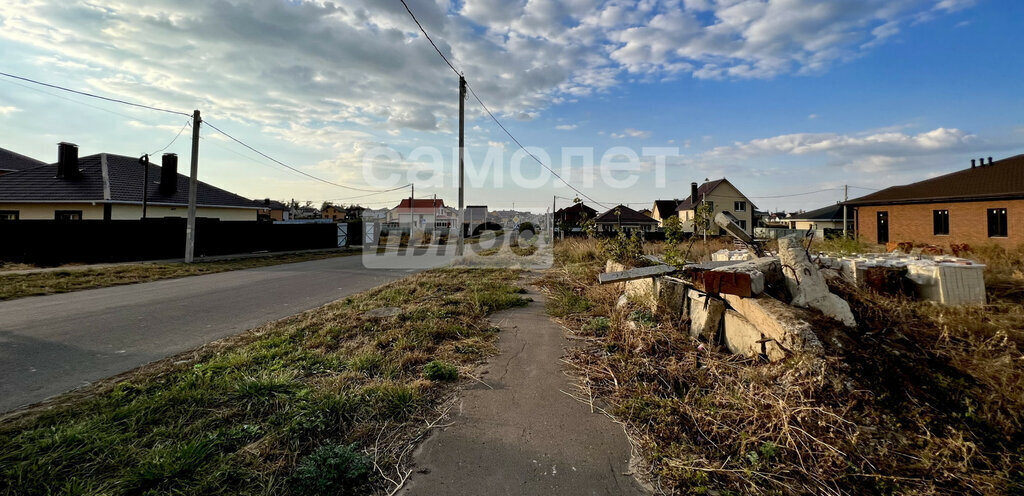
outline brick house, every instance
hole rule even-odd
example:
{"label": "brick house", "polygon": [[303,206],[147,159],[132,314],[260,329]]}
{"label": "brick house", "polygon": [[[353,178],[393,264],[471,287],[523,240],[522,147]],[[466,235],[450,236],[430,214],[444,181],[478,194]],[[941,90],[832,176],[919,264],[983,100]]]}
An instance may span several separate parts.
{"label": "brick house", "polygon": [[970,168],[907,185],[895,186],[846,202],[854,210],[857,235],[863,241],[872,243],[903,242],[924,243],[943,246],[952,243],[980,244],[993,243],[1007,247],[1015,246],[1024,241],[1024,154],[993,162],[991,157],[979,164],[973,159]]}

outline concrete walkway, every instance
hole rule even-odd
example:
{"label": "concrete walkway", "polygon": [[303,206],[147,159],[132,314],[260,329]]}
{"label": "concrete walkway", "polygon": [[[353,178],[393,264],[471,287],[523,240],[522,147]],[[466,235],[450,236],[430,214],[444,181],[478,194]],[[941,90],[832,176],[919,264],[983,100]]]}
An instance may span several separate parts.
{"label": "concrete walkway", "polygon": [[438,495],[637,495],[646,494],[629,473],[630,446],[620,426],[560,391],[572,391],[571,379],[564,374],[560,359],[570,342],[563,335],[563,330],[546,316],[543,295],[529,287],[534,302],[525,307],[493,314],[491,320],[502,329],[499,338],[500,355],[489,362],[480,376],[487,385],[476,383],[468,387],[452,411],[452,425],[434,432],[414,453],[415,470],[400,494],[429,496]]}

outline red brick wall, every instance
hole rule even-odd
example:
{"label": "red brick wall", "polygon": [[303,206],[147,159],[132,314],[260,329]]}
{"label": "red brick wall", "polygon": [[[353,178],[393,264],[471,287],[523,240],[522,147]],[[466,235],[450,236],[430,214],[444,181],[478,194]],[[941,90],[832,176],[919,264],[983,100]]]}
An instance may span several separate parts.
{"label": "red brick wall", "polygon": [[[857,224],[858,234],[861,240],[868,243],[877,243],[876,223],[878,211],[888,211],[890,242],[911,242],[947,246],[951,243],[983,244],[994,243],[1007,247],[1016,246],[1024,241],[1024,200],[1012,200],[1008,201],[990,201],[874,206],[857,207]],[[987,212],[988,208],[1007,208],[1007,238],[988,238],[988,227]],[[949,210],[949,235],[937,236],[933,234],[933,210]]]}

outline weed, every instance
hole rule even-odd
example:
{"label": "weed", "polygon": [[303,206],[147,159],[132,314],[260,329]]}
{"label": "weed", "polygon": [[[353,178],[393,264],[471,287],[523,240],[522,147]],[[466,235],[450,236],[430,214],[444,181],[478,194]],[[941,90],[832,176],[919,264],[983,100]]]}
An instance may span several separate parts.
{"label": "weed", "polygon": [[326,445],[319,448],[299,462],[292,480],[294,493],[299,495],[320,496],[358,496],[370,492],[375,475],[372,460],[358,452],[356,445]]}
{"label": "weed", "polygon": [[548,313],[557,317],[563,317],[574,314],[584,313],[590,310],[593,305],[587,298],[570,288],[564,286],[555,288],[553,292],[549,297],[547,303],[547,307]]}
{"label": "weed", "polygon": [[428,379],[438,381],[453,381],[457,379],[459,375],[457,367],[451,364],[442,361],[434,360],[424,366],[424,376]]}

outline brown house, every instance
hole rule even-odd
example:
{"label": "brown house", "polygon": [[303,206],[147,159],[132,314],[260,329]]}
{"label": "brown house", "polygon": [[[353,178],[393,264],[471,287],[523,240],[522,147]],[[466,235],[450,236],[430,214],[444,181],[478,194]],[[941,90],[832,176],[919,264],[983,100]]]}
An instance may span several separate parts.
{"label": "brown house", "polygon": [[943,245],[954,243],[983,244],[991,242],[1008,247],[1024,242],[1024,154],[996,161],[972,160],[970,168],[911,184],[891,187],[847,202],[854,210],[858,237],[863,241],[882,244],[889,242],[913,242]]}
{"label": "brown house", "polygon": [[597,218],[597,211],[581,202],[558,210],[554,214],[554,218],[555,224],[567,229],[574,227],[579,227],[587,220],[591,220]]}

